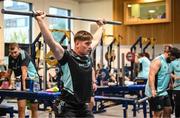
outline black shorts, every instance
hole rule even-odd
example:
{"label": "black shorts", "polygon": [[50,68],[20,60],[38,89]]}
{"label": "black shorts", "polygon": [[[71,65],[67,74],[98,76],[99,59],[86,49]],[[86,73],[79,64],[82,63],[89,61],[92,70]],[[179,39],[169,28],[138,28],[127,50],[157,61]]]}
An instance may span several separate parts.
{"label": "black shorts", "polygon": [[170,107],[171,106],[171,102],[169,96],[168,95],[166,96],[159,96],[150,98],[149,101],[150,109],[153,111],[160,111],[165,107]]}
{"label": "black shorts", "polygon": [[94,118],[94,116],[91,110],[89,110],[89,106],[86,104],[76,104],[68,103],[64,101],[60,101],[59,105],[56,106],[56,108],[54,108],[55,116],[55,118],[64,117],[62,118],[78,117],[85,118],[83,117],[90,118]]}
{"label": "black shorts", "polygon": [[178,92],[174,94],[175,105],[178,106],[180,106],[180,92],[179,94]]}
{"label": "black shorts", "polygon": [[[30,81],[31,80],[26,80],[26,90],[30,91],[28,90],[32,89],[33,83],[29,83],[33,81],[32,80]],[[19,98],[16,100],[26,100],[30,103],[38,103],[38,101],[34,99],[29,99],[25,98],[21,97],[23,98]],[[21,84],[21,90],[23,90],[22,83]]]}
{"label": "black shorts", "polygon": [[30,103],[38,103],[38,101],[33,99],[29,100],[30,99],[21,98],[17,98],[17,100],[26,100]]}

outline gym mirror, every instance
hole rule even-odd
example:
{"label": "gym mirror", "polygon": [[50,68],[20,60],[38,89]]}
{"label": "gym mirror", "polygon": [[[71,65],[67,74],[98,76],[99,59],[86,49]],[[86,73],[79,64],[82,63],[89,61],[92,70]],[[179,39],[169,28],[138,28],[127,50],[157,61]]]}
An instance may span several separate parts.
{"label": "gym mirror", "polygon": [[171,20],[171,14],[170,16],[171,10],[171,0],[142,0],[138,2],[132,1],[131,2],[129,1],[124,2],[124,23],[125,25],[142,24],[162,23],[163,23],[172,21]]}

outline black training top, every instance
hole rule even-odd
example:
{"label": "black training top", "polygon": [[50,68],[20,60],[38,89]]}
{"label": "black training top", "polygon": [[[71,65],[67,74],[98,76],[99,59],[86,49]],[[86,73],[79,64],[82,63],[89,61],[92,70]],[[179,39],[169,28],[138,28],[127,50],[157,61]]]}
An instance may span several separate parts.
{"label": "black training top", "polygon": [[[64,84],[64,90],[71,94],[78,102],[82,103],[86,103],[90,101],[90,99],[92,92],[92,62],[90,56],[83,56],[83,57],[78,55],[72,50],[69,51],[65,50],[63,58],[59,61],[62,66],[63,76],[62,75],[62,80]],[[64,98],[67,100],[68,100],[69,97]],[[71,98],[70,100],[72,100]]]}
{"label": "black training top", "polygon": [[23,75],[22,74],[22,72],[21,67],[23,66],[27,66],[27,71],[28,77],[33,78],[38,77],[38,75],[35,67],[29,55],[23,50],[21,50],[19,55],[18,55],[17,59],[13,59],[11,55],[9,57],[9,63],[8,68],[12,70],[13,71],[14,71],[16,77],[19,76]]}

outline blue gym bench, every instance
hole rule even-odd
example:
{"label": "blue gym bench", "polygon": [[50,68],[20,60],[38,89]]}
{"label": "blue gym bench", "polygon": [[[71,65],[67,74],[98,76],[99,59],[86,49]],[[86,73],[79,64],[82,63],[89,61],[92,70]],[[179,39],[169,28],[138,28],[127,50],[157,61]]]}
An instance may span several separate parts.
{"label": "blue gym bench", "polygon": [[37,100],[38,102],[41,101],[39,102],[44,102],[48,103],[52,107],[54,106],[52,106],[56,99],[57,98],[61,95],[61,92],[56,92],[54,93],[42,91],[36,92],[23,91],[9,90],[1,90],[0,88],[0,115],[6,115],[6,113],[9,113],[10,114],[10,118],[13,118],[13,113],[17,113],[16,112],[13,108],[12,106],[2,105],[1,103],[6,97],[11,98],[22,98],[28,100]]}
{"label": "blue gym bench", "polygon": [[5,113],[9,113],[10,117],[11,118],[13,118],[14,114],[14,110],[13,106],[3,105],[5,104],[0,104],[0,116],[3,116],[7,114]]}
{"label": "blue gym bench", "polygon": [[136,99],[133,99],[121,97],[116,97],[102,96],[95,96],[96,105],[97,107],[97,102],[106,101],[111,101],[115,102],[119,104],[123,104],[122,105],[123,108],[124,106],[123,113],[124,118],[128,117],[127,116],[127,113],[128,105],[133,105],[133,115],[135,118],[136,114],[136,110],[137,112],[136,105]]}
{"label": "blue gym bench", "polygon": [[[111,101],[117,104],[121,104],[124,109],[123,110],[123,117],[126,118],[128,114],[127,113],[128,105],[132,105],[133,107],[133,115],[135,118],[136,114],[136,113],[139,109],[143,109],[144,118],[146,118],[146,112],[147,114],[146,105],[146,101],[142,103],[142,108],[137,103],[137,99],[139,99],[145,96],[140,96],[139,93],[139,91],[144,91],[145,89],[145,85],[131,85],[129,86],[102,86],[98,87],[94,97],[95,97],[95,108],[94,112],[97,113],[103,111],[106,106],[105,107],[103,103],[102,105],[102,102],[107,101]],[[125,95],[128,94],[133,94],[137,95],[137,98],[126,98]],[[99,106],[98,103],[98,102],[100,102]]]}

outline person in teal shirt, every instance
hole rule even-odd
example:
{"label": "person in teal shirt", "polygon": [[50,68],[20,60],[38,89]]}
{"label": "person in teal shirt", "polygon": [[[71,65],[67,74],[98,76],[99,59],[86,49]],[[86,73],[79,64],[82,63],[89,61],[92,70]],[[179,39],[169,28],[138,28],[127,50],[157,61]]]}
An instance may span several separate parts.
{"label": "person in teal shirt", "polygon": [[146,86],[145,91],[145,95],[149,97],[150,97],[149,102],[150,108],[153,112],[153,117],[165,117],[169,118],[171,114],[172,109],[171,104],[171,102],[167,92],[167,88],[170,80],[170,72],[169,63],[175,59],[176,59],[178,54],[177,52],[177,48],[174,48],[169,45],[166,45],[164,49],[164,53],[157,57],[153,60],[150,66],[149,77]]}
{"label": "person in teal shirt", "polygon": [[139,64],[140,66],[139,73],[138,71],[137,79],[142,79],[146,82],[148,78],[149,74],[150,63],[151,63],[149,59],[149,58],[146,53],[140,53],[139,56],[135,55],[135,63]]}
{"label": "person in teal shirt", "polygon": [[[180,85],[180,58],[177,59],[171,62],[170,67],[170,71],[173,73],[171,74],[174,80],[174,85]],[[174,98],[175,108],[175,116],[178,118],[180,117],[180,111],[179,113],[180,109],[180,100],[179,102],[180,96],[180,86],[178,86],[172,90],[176,91],[174,92],[175,96]],[[180,55],[180,49],[179,51],[179,57]]]}

